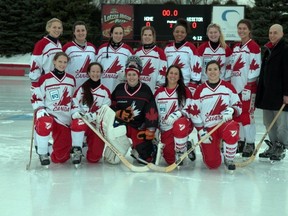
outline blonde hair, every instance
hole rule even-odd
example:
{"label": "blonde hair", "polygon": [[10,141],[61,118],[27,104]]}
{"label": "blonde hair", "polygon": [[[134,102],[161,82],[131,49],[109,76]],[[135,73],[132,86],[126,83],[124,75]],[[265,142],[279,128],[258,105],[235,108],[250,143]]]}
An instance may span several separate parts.
{"label": "blonde hair", "polygon": [[152,42],[156,43],[156,32],[154,27],[150,26],[143,26],[141,30],[141,40],[142,42],[142,37],[144,33],[145,30],[151,30],[152,31],[153,39],[154,41]]}
{"label": "blonde hair", "polygon": [[220,46],[224,48],[225,49],[227,45],[226,45],[223,33],[222,32],[220,25],[219,25],[215,23],[212,23],[208,25],[206,33],[207,35],[210,28],[215,28],[219,31],[220,35],[219,40]]}
{"label": "blonde hair", "polygon": [[48,20],[46,24],[46,31],[49,32],[49,29],[52,25],[52,23],[57,22],[59,22],[62,26],[63,28],[63,24],[61,20],[57,18],[53,18],[49,20]]}

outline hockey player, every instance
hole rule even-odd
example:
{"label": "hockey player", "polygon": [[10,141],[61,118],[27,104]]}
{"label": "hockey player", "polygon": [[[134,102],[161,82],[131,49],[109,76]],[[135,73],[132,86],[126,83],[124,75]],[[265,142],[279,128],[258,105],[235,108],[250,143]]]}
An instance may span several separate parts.
{"label": "hockey player", "polygon": [[31,101],[35,114],[35,131],[36,131],[34,139],[37,144],[37,152],[39,155],[41,165],[50,165],[50,160],[48,150],[49,135],[52,132],[53,143],[51,157],[52,162],[57,163],[63,163],[70,158],[71,142],[71,132],[69,127],[71,120],[71,113],[70,115],[72,98],[76,82],[73,76],[65,72],[68,61],[68,57],[66,53],[62,52],[59,52],[55,54],[53,61],[55,68],[54,70],[41,76],[32,94]]}
{"label": "hockey player", "polygon": [[222,159],[221,156],[220,143],[223,139],[224,159],[226,165],[229,170],[233,170],[236,168],[233,161],[236,153],[237,146],[237,142],[239,139],[239,124],[232,118],[241,114],[241,103],[238,95],[234,87],[230,83],[220,79],[220,73],[221,69],[218,61],[212,60],[206,64],[206,71],[208,79],[205,83],[202,84],[196,89],[193,100],[185,108],[185,110],[192,120],[198,132],[199,137],[204,136],[217,125],[223,121],[225,122],[208,138],[200,144],[202,154],[205,165],[209,168],[212,169],[218,168],[221,164]]}
{"label": "hockey player", "polygon": [[[188,151],[186,147],[191,148],[191,141],[187,147],[188,140],[188,136],[193,130],[192,122],[182,114],[182,110],[186,104],[186,102],[192,98],[191,92],[189,90],[185,85],[183,81],[183,76],[180,67],[176,65],[172,65],[168,68],[167,72],[164,86],[160,87],[155,93],[155,101],[157,105],[159,116],[159,125],[161,137],[161,141],[164,145],[163,152],[163,156],[165,160],[169,165],[175,162],[175,154],[178,159],[184,152]],[[188,156],[193,162],[196,158],[194,151]]]}
{"label": "hockey player", "polygon": [[166,70],[167,68],[167,63],[166,56],[163,50],[156,45],[156,33],[155,29],[151,26],[144,26],[141,30],[141,36],[142,46],[135,51],[135,55],[140,57],[142,61],[143,65],[143,71],[140,76],[140,81],[147,84],[150,88],[153,94],[157,88],[163,85],[165,81]]}
{"label": "hockey player", "polygon": [[231,57],[232,51],[231,49],[225,42],[224,36],[222,32],[221,28],[218,24],[212,23],[208,25],[206,34],[207,34],[209,40],[201,44],[198,48],[198,52],[201,59],[202,64],[201,83],[204,83],[208,78],[205,71],[206,65],[209,61],[213,60],[217,60],[221,66],[220,80],[221,79],[230,79],[231,75]]}
{"label": "hockey player", "polygon": [[124,33],[124,29],[120,24],[116,24],[110,29],[110,34],[111,38],[110,38],[109,42],[102,44],[97,51],[97,56],[96,61],[100,63],[104,67],[104,72],[102,75],[101,81],[112,93],[115,88],[120,82],[124,82],[124,76],[125,64],[128,57],[132,55],[133,51],[131,47],[124,43],[122,41]]}
{"label": "hockey player", "polygon": [[34,49],[31,56],[30,67],[29,77],[32,82],[37,82],[41,75],[48,73],[54,69],[53,60],[54,57],[57,52],[61,52],[62,50],[62,46],[58,38],[62,35],[63,29],[62,21],[56,18],[51,18],[46,24],[46,30],[48,33],[48,35],[44,37],[35,44]]}
{"label": "hockey player", "polygon": [[242,41],[234,45],[232,59],[232,73],[231,82],[234,87],[239,95],[241,101],[243,106],[242,110],[242,114],[235,120],[241,123],[240,126],[240,138],[238,150],[241,153],[243,150],[242,157],[250,157],[255,149],[255,143],[256,129],[254,116],[255,104],[254,106],[256,94],[257,84],[256,82],[260,72],[261,60],[261,55],[260,48],[256,42],[251,39],[252,24],[250,20],[245,19],[238,21],[237,27],[239,36]]}
{"label": "hockey player", "polygon": [[67,72],[71,74],[75,77],[76,81],[76,89],[82,85],[89,77],[87,73],[87,69],[89,64],[96,61],[96,47],[91,43],[86,41],[87,31],[87,27],[84,21],[76,21],[73,26],[73,40],[67,43],[63,46],[63,51],[68,55],[70,60],[69,60],[67,68]]}
{"label": "hockey player", "polygon": [[186,37],[189,32],[189,25],[187,21],[183,19],[179,19],[173,27],[173,34],[175,41],[167,45],[164,50],[167,58],[168,66],[173,65],[177,65],[181,68],[183,75],[185,85],[189,87],[189,88],[193,95],[196,88],[200,81],[202,68],[201,61],[199,57],[198,52],[196,48],[192,43],[187,41]]}
{"label": "hockey player", "polygon": [[96,118],[96,111],[103,105],[111,106],[110,91],[102,84],[100,79],[103,72],[103,68],[100,63],[93,62],[88,65],[87,72],[89,79],[83,83],[81,87],[75,91],[73,98],[72,112],[72,122],[71,126],[72,134],[72,164],[78,164],[81,162],[82,152],[82,145],[85,134],[88,147],[87,153],[86,157],[88,162],[95,163],[99,161],[102,157],[103,152],[104,148],[104,142],[81,120],[82,116],[90,122],[95,125]]}
{"label": "hockey player", "polygon": [[[118,84],[112,94],[112,108],[116,114],[116,120],[120,123],[117,123],[126,125],[127,131],[127,135],[132,141],[132,151],[131,155],[140,161],[144,160],[148,162],[153,162],[155,154],[152,142],[158,123],[158,113],[153,94],[149,86],[139,80],[142,69],[142,64],[141,59],[137,56],[130,56],[127,61],[125,71],[127,82]],[[110,149],[106,148],[103,156],[109,159],[109,155],[113,155]]]}

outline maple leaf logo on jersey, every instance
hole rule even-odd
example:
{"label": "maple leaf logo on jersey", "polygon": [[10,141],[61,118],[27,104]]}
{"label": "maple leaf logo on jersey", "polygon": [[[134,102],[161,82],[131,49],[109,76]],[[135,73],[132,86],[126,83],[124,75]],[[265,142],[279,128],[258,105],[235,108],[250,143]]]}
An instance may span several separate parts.
{"label": "maple leaf logo on jersey", "polygon": [[116,57],[116,58],[111,65],[105,72],[108,73],[116,73],[122,69],[122,67],[119,61],[119,57]]}
{"label": "maple leaf logo on jersey", "polygon": [[57,105],[60,106],[68,106],[68,105],[71,101],[71,96],[69,96],[68,88],[66,86],[63,92],[62,98],[60,100]]}
{"label": "maple leaf logo on jersey", "polygon": [[209,114],[207,112],[206,116],[208,116],[219,115],[222,111],[226,109],[227,105],[222,103],[224,102],[223,101],[221,96],[219,96],[217,100]]}
{"label": "maple leaf logo on jersey", "polygon": [[95,112],[101,108],[97,105],[97,99],[93,102],[90,112]]}
{"label": "maple leaf logo on jersey", "polygon": [[33,105],[36,101],[40,101],[40,100],[35,93],[33,93],[31,98],[31,102]]}
{"label": "maple leaf logo on jersey", "polygon": [[195,103],[192,107],[192,105],[188,105],[187,109],[188,107],[188,113],[189,113],[194,116],[198,116],[200,114],[200,110],[198,108],[196,104]]}
{"label": "maple leaf logo on jersey", "polygon": [[222,60],[220,56],[215,60],[219,63],[219,64],[221,68],[224,66],[224,62],[222,62]]}
{"label": "maple leaf logo on jersey", "polygon": [[198,61],[196,64],[196,65],[193,66],[193,71],[198,74],[200,74],[202,70],[202,69],[200,65]]}
{"label": "maple leaf logo on jersey", "polygon": [[182,69],[184,67],[184,63],[181,63],[180,58],[180,56],[177,56],[173,63],[175,65],[176,65]]}
{"label": "maple leaf logo on jersey", "polygon": [[151,74],[155,71],[155,69],[152,65],[150,58],[146,63],[143,68],[143,71],[141,75],[148,76]]}
{"label": "maple leaf logo on jersey", "polygon": [[163,66],[159,71],[160,75],[165,76],[166,76],[167,67],[165,66]]}
{"label": "maple leaf logo on jersey", "polygon": [[39,69],[39,67],[34,60],[31,67],[31,72],[35,72],[33,71]]}
{"label": "maple leaf logo on jersey", "polygon": [[259,64],[257,64],[255,59],[253,59],[250,65],[250,70],[257,70],[259,68]]}
{"label": "maple leaf logo on jersey", "polygon": [[89,56],[87,56],[85,60],[83,65],[82,66],[79,70],[80,73],[86,73],[88,68],[88,66],[91,62],[91,60]]}
{"label": "maple leaf logo on jersey", "polygon": [[155,108],[150,108],[149,112],[147,114],[146,112],[146,117],[148,120],[154,122],[152,121],[157,121],[158,117],[158,113],[156,112]]}
{"label": "maple leaf logo on jersey", "polygon": [[233,66],[233,71],[240,71],[241,68],[243,68],[245,63],[242,61],[242,57],[240,56],[235,63],[234,68]]}

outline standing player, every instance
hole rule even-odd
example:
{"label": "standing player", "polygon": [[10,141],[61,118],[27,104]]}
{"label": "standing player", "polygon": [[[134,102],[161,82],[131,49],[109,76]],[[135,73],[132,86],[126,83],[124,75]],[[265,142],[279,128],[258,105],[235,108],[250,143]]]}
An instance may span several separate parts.
{"label": "standing player", "polygon": [[30,68],[29,77],[33,84],[33,82],[37,82],[41,75],[48,73],[54,69],[53,60],[54,57],[57,52],[61,52],[62,50],[62,46],[58,38],[62,35],[63,29],[62,21],[56,18],[53,18],[46,22],[46,30],[48,33],[48,35],[44,37],[35,44],[34,49],[31,56]]}
{"label": "standing player", "polygon": [[187,113],[192,120],[198,132],[199,137],[205,136],[210,131],[217,125],[223,121],[225,122],[208,138],[200,144],[203,159],[206,166],[211,169],[217,169],[221,164],[222,160],[221,156],[220,143],[222,139],[223,141],[225,164],[229,170],[233,170],[236,168],[233,161],[236,153],[237,146],[237,142],[239,139],[239,124],[235,121],[232,120],[233,116],[237,116],[241,114],[241,103],[238,95],[234,87],[230,83],[220,79],[220,73],[221,69],[218,61],[212,60],[206,64],[206,71],[208,80],[199,86],[198,87],[195,92],[194,97],[190,104],[185,108]]}
{"label": "standing player", "polygon": [[201,44],[198,48],[198,52],[201,59],[202,64],[201,83],[204,83],[208,78],[205,70],[206,66],[206,65],[209,61],[214,60],[218,61],[221,66],[220,80],[221,79],[230,79],[231,75],[231,57],[232,51],[230,47],[225,43],[224,36],[219,25],[214,23],[211,23],[207,28],[207,35],[209,39],[209,40]]}
{"label": "standing player", "polygon": [[96,61],[100,63],[103,66],[104,72],[102,75],[101,82],[112,92],[119,83],[124,81],[124,76],[125,64],[129,56],[131,56],[133,52],[131,47],[126,44],[122,42],[124,33],[124,29],[120,24],[116,24],[110,29],[110,34],[111,38],[110,38],[109,42],[102,44],[99,48],[97,52],[97,57]]}
{"label": "standing player", "polygon": [[72,74],[75,77],[76,81],[76,89],[84,83],[89,77],[87,73],[87,69],[89,64],[96,61],[96,50],[95,46],[91,43],[86,41],[87,31],[87,27],[84,21],[76,21],[73,26],[73,40],[67,43],[63,46],[63,51],[68,55],[70,60],[69,61],[67,68],[68,73]]}
{"label": "standing player", "polygon": [[39,155],[41,165],[50,165],[50,160],[48,150],[49,135],[52,132],[53,143],[51,157],[52,162],[57,163],[63,163],[70,158],[71,142],[71,132],[69,127],[71,120],[71,113],[70,115],[72,98],[76,82],[73,76],[65,72],[68,61],[68,57],[66,53],[62,52],[59,52],[55,54],[53,61],[55,68],[54,70],[41,76],[35,87],[35,90],[32,95],[31,100],[32,105],[35,112],[35,129],[36,133],[34,138],[37,144],[37,152]]}
{"label": "standing player", "polygon": [[78,164],[81,162],[82,152],[82,144],[84,139],[84,135],[87,135],[86,141],[88,146],[87,155],[87,161],[92,163],[96,163],[101,159],[103,151],[105,144],[81,119],[82,115],[90,122],[95,123],[96,117],[96,111],[103,105],[111,106],[110,92],[101,82],[100,78],[103,71],[103,67],[98,63],[94,62],[89,64],[88,68],[87,68],[89,79],[83,83],[81,87],[77,89],[73,97],[72,116],[72,122],[71,126],[72,134],[72,164]]}
{"label": "standing player", "polygon": [[173,34],[175,41],[167,45],[164,50],[167,58],[168,66],[173,65],[177,65],[181,68],[183,75],[185,85],[188,86],[192,93],[192,95],[200,81],[202,68],[200,59],[196,47],[192,43],[187,41],[187,35],[190,29],[187,21],[183,19],[178,19],[176,24],[173,27]]}
{"label": "standing player", "polygon": [[[153,147],[152,141],[154,137],[155,131],[158,125],[158,113],[153,94],[149,86],[139,80],[142,69],[142,64],[141,59],[137,56],[130,56],[127,61],[125,71],[127,82],[118,84],[112,94],[112,109],[115,111],[118,124],[122,124],[126,125],[127,131],[127,135],[132,141],[132,151],[131,156],[135,157],[139,161],[144,160],[148,162],[153,162],[155,154],[154,145]],[[113,155],[110,149],[106,147],[104,155],[109,162],[109,155]],[[127,152],[122,154],[124,155],[128,152]]]}
{"label": "standing player", "polygon": [[233,47],[232,62],[232,72],[231,83],[235,88],[241,100],[243,106],[242,110],[242,114],[235,120],[241,123],[240,126],[240,138],[238,150],[241,153],[243,150],[242,157],[250,157],[255,149],[255,144],[256,128],[254,116],[255,106],[254,104],[256,95],[257,85],[256,81],[260,73],[261,57],[260,47],[258,45],[255,41],[251,39],[252,24],[250,20],[243,19],[238,22],[237,26],[238,30],[238,34],[242,41],[238,43]]}
{"label": "standing player", "polygon": [[164,84],[167,66],[166,56],[163,50],[156,45],[156,33],[155,29],[151,26],[144,26],[141,30],[141,36],[142,46],[135,51],[135,55],[140,57],[143,63],[143,72],[141,73],[140,80],[142,83],[146,83],[151,89],[152,93],[154,93],[156,89]]}
{"label": "standing player", "polygon": [[[186,102],[192,98],[191,92],[189,90],[185,85],[183,81],[183,76],[180,67],[175,65],[172,65],[168,68],[167,72],[164,86],[160,87],[155,93],[155,101],[157,105],[159,116],[159,125],[161,137],[161,141],[164,145],[163,152],[163,156],[167,163],[171,164],[175,162],[175,153],[178,159],[181,155],[187,151],[187,148],[191,148],[191,142],[188,146],[188,135],[192,132],[193,128],[191,121],[187,118],[183,116],[182,111],[186,104]],[[193,162],[196,158],[194,151],[188,156]]]}

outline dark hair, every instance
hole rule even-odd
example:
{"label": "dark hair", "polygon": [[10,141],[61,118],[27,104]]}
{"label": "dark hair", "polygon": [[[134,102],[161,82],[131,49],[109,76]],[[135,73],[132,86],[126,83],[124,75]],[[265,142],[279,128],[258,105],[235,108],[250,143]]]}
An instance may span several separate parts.
{"label": "dark hair", "polygon": [[[94,100],[93,96],[91,92],[90,81],[90,79],[89,79],[85,81],[82,86],[83,92],[83,104],[85,104],[90,108],[92,107]],[[100,63],[96,62],[92,62],[88,65],[87,70],[87,74],[89,73],[92,67],[92,66],[97,65],[101,68],[100,69],[101,73],[103,73],[103,67]]]}
{"label": "dark hair", "polygon": [[179,18],[176,23],[175,25],[174,23],[173,30],[174,31],[176,27],[181,26],[185,28],[187,34],[191,33],[190,32],[190,27],[189,22],[182,18]]}
{"label": "dark hair", "polygon": [[106,52],[107,52],[106,57],[107,59],[109,57],[108,53],[109,45],[113,42],[113,38],[111,36],[112,32],[113,34],[114,29],[118,27],[122,28],[122,29],[124,33],[124,29],[122,25],[118,24],[115,24],[111,27],[110,32],[110,37],[109,41],[107,45]]}
{"label": "dark hair", "polygon": [[208,62],[205,69],[205,72],[207,72],[208,66],[212,64],[216,64],[218,67],[220,72],[221,68],[221,66],[219,62],[216,60],[212,60]]}
{"label": "dark hair", "polygon": [[178,83],[178,86],[176,90],[178,97],[178,103],[179,107],[183,107],[185,105],[186,97],[187,99],[186,92],[186,87],[184,83],[184,80],[181,68],[177,65],[172,65],[168,67],[167,72],[165,78],[165,82],[164,87],[167,87],[168,85],[168,81],[167,77],[169,73],[172,68],[177,68],[179,72],[179,79],[177,83]]}
{"label": "dark hair", "polygon": [[75,37],[74,33],[77,25],[84,25],[87,32],[87,26],[85,22],[83,21],[77,21],[73,24],[72,29],[73,38],[75,38]]}
{"label": "dark hair", "polygon": [[56,61],[60,56],[64,56],[67,57],[68,62],[69,60],[69,56],[64,52],[57,52],[54,57],[53,60]]}
{"label": "dark hair", "polygon": [[241,24],[245,24],[248,28],[251,32],[252,30],[252,26],[253,28],[252,23],[249,19],[242,19],[237,23],[237,27]]}

